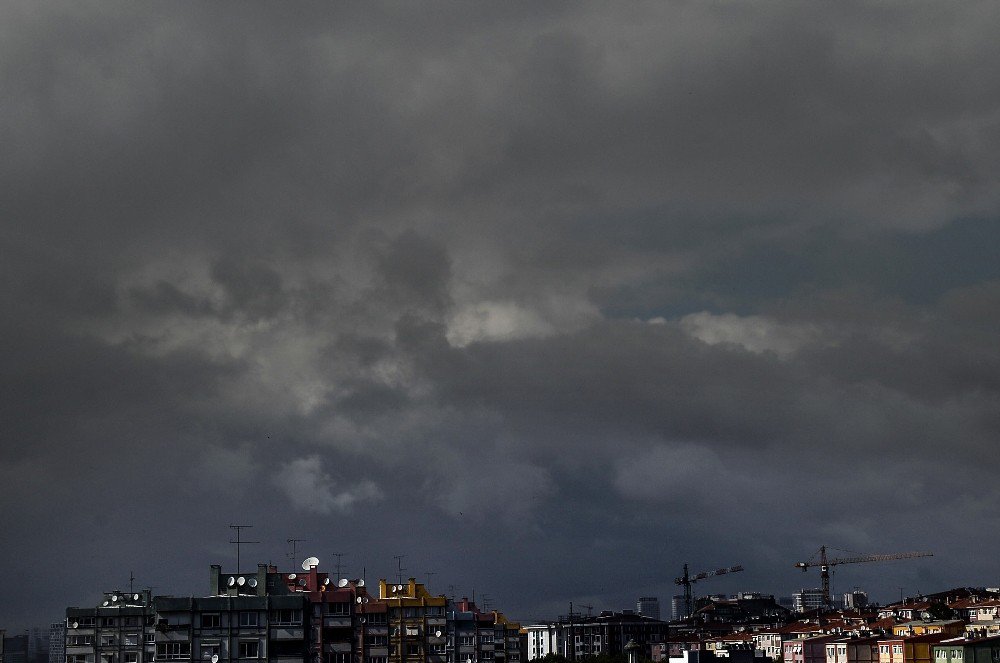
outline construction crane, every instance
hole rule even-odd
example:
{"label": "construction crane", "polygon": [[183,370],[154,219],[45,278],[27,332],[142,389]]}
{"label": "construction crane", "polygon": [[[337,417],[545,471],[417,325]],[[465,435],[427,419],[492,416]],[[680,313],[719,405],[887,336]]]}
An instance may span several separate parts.
{"label": "construction crane", "polygon": [[685,618],[692,616],[692,584],[700,580],[710,577],[736,572],[743,571],[743,567],[739,565],[717,569],[713,571],[701,572],[694,575],[689,574],[688,564],[684,564],[684,568],[683,576],[675,578],[675,584],[684,586]]}
{"label": "construction crane", "polygon": [[[804,573],[809,567],[819,566],[821,570],[822,592],[822,598],[824,606],[832,605],[830,595],[830,578],[829,567],[844,564],[866,562],[874,562],[933,556],[931,552],[910,552],[887,554],[858,555],[854,557],[838,558],[828,558],[826,554],[827,546],[822,546],[808,561],[795,563],[795,568],[801,568]],[[820,559],[814,561],[818,554]]]}

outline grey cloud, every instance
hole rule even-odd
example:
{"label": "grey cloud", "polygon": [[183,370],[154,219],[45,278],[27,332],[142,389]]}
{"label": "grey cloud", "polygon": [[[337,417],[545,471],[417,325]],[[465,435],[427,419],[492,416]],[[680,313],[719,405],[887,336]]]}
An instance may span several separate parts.
{"label": "grey cloud", "polygon": [[[78,576],[32,610],[0,613],[2,623],[53,621],[65,603],[85,604],[133,566],[166,593],[200,593],[206,564],[233,562],[225,526],[248,517],[258,528],[256,558],[284,560],[283,540],[305,537],[317,551],[352,551],[356,566],[387,575],[395,553],[439,569],[441,582],[491,588],[513,617],[548,617],[579,596],[620,609],[641,592],[670,593],[670,568],[686,561],[747,565],[746,586],[784,594],[802,581],[789,564],[824,543],[875,551],[926,547],[928,521],[948,535],[934,545],[944,562],[891,570],[908,585],[992,584],[993,559],[962,544],[970,531],[993,532],[997,394],[996,125],[997,11],[994,5],[720,5],[342,6],[210,5],[142,7],[131,4],[13,3],[3,8],[0,80],[10,99],[0,123],[6,158],[0,168],[0,306],[2,530],[27,547],[0,556],[19,595],[38,589],[26,558],[64,567],[71,556]],[[887,577],[855,575],[881,599],[896,589]]]}

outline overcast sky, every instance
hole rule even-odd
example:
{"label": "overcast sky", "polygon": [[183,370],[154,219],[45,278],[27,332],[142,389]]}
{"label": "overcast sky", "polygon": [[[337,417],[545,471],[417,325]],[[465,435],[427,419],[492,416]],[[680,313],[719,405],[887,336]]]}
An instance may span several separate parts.
{"label": "overcast sky", "polygon": [[961,585],[1000,586],[1000,338],[1000,5],[982,3],[353,3],[90,3],[19,0],[0,9],[0,307],[0,565],[0,626],[13,630],[60,620],[66,605],[94,606],[103,591],[135,584],[162,593],[204,595],[212,562],[235,569],[230,524],[253,524],[242,565],[271,561],[289,569],[287,538],[331,572],[340,552],[345,576],[394,577],[394,555],[435,593],[477,596],[523,621],[565,614],[571,601],[604,609],[632,608],[637,595],[670,596],[685,561],[696,571],[743,563],[745,573],[700,583],[699,591],[789,593],[820,581],[792,567],[824,545],[864,553],[932,550],[934,558],[837,567],[835,591],[861,586],[880,601]]}

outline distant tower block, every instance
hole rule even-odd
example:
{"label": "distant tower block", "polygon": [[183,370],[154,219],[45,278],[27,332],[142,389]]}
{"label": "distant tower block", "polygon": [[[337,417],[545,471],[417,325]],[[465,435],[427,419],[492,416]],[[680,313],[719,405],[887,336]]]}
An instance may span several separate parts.
{"label": "distant tower block", "polygon": [[660,619],[660,607],[658,597],[641,597],[637,600],[636,609],[638,614],[658,620]]}

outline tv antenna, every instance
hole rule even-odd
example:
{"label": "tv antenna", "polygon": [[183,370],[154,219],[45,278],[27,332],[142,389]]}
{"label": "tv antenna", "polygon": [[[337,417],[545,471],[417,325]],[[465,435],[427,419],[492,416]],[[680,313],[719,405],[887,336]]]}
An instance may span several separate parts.
{"label": "tv antenna", "polygon": [[402,565],[402,561],[407,555],[395,555],[394,558],[397,562],[397,584],[402,584],[402,573],[405,569]]}
{"label": "tv antenna", "polygon": [[297,544],[301,542],[305,542],[307,540],[303,539],[290,538],[285,541],[292,546],[291,552],[286,554],[286,557],[294,562],[298,558],[297,551]]}
{"label": "tv antenna", "polygon": [[236,545],[237,557],[237,567],[236,571],[238,576],[241,572],[240,563],[241,546],[245,544],[254,544],[261,543],[258,541],[246,541],[241,539],[241,533],[243,529],[253,528],[253,525],[234,525],[232,524],[228,526],[236,531],[236,541],[230,540],[231,543]]}
{"label": "tv antenna", "polygon": [[346,553],[340,553],[336,552],[330,554],[334,555],[337,559],[336,566],[336,576],[338,580],[342,577],[341,572],[341,559]]}
{"label": "tv antenna", "polygon": [[427,578],[427,586],[429,587],[431,579],[432,576],[437,574],[433,571],[425,571],[425,575]]}
{"label": "tv antenna", "polygon": [[130,594],[134,593],[134,582],[135,578],[134,573],[133,571],[130,571],[130,579],[129,584],[130,590]]}

